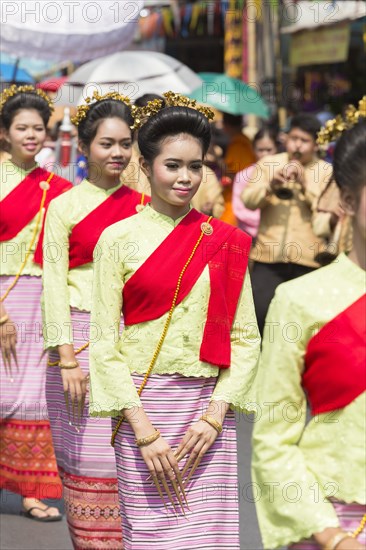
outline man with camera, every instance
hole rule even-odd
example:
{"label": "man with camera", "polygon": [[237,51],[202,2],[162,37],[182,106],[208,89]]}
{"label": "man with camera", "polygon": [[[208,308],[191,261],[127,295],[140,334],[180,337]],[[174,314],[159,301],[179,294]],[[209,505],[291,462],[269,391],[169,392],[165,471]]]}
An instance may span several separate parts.
{"label": "man with camera", "polygon": [[254,262],[252,273],[253,293],[259,329],[262,335],[267,311],[277,286],[281,283],[303,275],[320,266],[317,257],[324,249],[326,244],[325,239],[331,234],[333,221],[330,213],[317,211],[318,198],[331,178],[332,166],[317,157],[317,134],[320,129],[320,124],[316,117],[306,114],[300,114],[292,118],[286,142],[286,152],[266,157],[258,162],[242,195],[242,199],[247,209],[261,209],[261,219],[256,243],[251,252],[251,258]]}

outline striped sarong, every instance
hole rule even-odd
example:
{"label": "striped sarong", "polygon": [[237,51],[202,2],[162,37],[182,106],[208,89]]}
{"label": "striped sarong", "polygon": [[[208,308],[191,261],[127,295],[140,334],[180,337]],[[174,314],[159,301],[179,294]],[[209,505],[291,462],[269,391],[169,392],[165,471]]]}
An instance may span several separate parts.
{"label": "striped sarong", "polygon": [[[0,428],[0,488],[5,488],[22,496],[43,499],[62,498],[62,487],[57,468],[53,447],[45,395],[46,364],[48,359],[43,356],[42,324],[40,302],[42,287],[41,277],[22,276],[6,299],[5,306],[10,317],[17,327],[17,355],[19,370],[18,372],[12,359],[12,376],[6,373],[2,358],[0,356],[1,397]],[[3,294],[15,277],[1,276],[0,280],[1,294]]]}
{"label": "striped sarong", "polygon": [[[78,550],[93,548],[115,550],[122,550],[122,537],[117,486],[117,478],[114,453],[110,444],[111,432],[111,419],[94,418],[88,417],[89,400],[87,396],[79,431],[69,422],[64,396],[60,368],[50,366],[47,370],[46,392],[49,414],[57,461],[60,471],[64,488],[65,509],[70,533],[74,546]],[[71,314],[73,330],[73,339],[76,350],[88,341],[90,314],[72,309]],[[87,348],[77,356],[80,366],[86,375],[89,371],[88,357],[89,353]],[[54,351],[50,353],[50,362],[58,361],[58,353]]]}
{"label": "striped sarong", "polygon": [[[359,526],[363,516],[366,512],[366,507],[363,505],[354,503],[348,504],[334,501],[333,505],[339,519],[340,526],[344,531],[353,532]],[[307,539],[290,546],[288,550],[319,550],[319,546],[314,539]],[[366,530],[364,529],[362,533],[356,539],[361,543],[366,545]]]}
{"label": "striped sarong", "polygon": [[[118,482],[125,550],[144,550],[148,549],[165,550],[181,549],[188,550],[239,549],[239,515],[236,435],[234,414],[230,410],[226,417],[223,431],[203,459],[187,486],[187,494],[190,510],[186,510],[186,517],[180,512],[177,518],[170,503],[166,510],[153,483],[147,480],[149,472],[138,448],[135,443],[135,436],[128,423],[124,422],[119,430],[115,444],[118,478]],[[176,449],[190,425],[199,419],[208,406],[217,378],[188,378],[177,375],[151,375],[142,396],[144,409],[155,427],[159,429],[172,448]],[[143,378],[139,375],[133,375],[135,385],[139,386]],[[185,459],[180,464],[180,469],[184,467]]]}

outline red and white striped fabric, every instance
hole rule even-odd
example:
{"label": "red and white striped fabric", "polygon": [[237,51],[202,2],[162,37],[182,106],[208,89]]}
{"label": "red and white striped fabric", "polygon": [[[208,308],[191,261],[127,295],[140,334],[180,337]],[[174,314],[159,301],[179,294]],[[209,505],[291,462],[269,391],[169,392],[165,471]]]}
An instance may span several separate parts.
{"label": "red and white striped fabric", "polygon": [[[110,444],[111,432],[111,421],[107,418],[88,418],[88,394],[79,429],[76,429],[76,416],[74,425],[70,425],[65,402],[61,373],[58,367],[47,368],[46,393],[52,433],[57,461],[60,470],[64,488],[65,508],[70,534],[75,548],[79,550],[93,548],[100,550],[119,550],[123,547],[117,488],[117,478],[114,453]],[[76,350],[88,341],[90,314],[72,309],[71,315],[74,345]],[[89,374],[88,349],[84,349],[78,356],[79,365],[85,374]],[[50,352],[50,362],[58,361],[58,352]]]}
{"label": "red and white striped fabric", "polygon": [[[0,488],[4,488],[24,496],[42,499],[51,498],[61,498],[62,492],[61,482],[58,475],[49,422],[45,394],[45,386],[47,357],[43,356],[42,324],[40,303],[42,288],[41,277],[21,276],[5,301],[6,310],[17,329],[17,355],[19,370],[17,370],[13,359],[11,375],[7,373],[1,356],[0,359],[1,395],[0,430],[1,449],[0,456]],[[2,295],[13,281],[15,277],[1,276],[0,281]]]}
{"label": "red and white striped fabric", "polygon": [[[149,473],[135,441],[135,436],[130,426],[125,421],[120,428],[115,442],[118,482],[125,550],[147,550],[145,549],[169,550],[180,548],[186,550],[239,549],[239,513],[237,467],[237,450],[234,414],[230,411],[226,417],[223,431],[203,458],[201,463],[187,485],[187,497],[190,509],[186,511],[186,517],[181,513],[176,517],[171,504],[166,511],[153,483],[147,480]],[[159,429],[172,448],[176,449],[189,426],[200,418],[207,407],[216,382],[216,378],[188,378],[177,375],[151,375],[143,392],[142,397],[143,406],[154,426]],[[144,377],[139,375],[133,375],[137,388]],[[184,468],[184,459],[179,467]]]}

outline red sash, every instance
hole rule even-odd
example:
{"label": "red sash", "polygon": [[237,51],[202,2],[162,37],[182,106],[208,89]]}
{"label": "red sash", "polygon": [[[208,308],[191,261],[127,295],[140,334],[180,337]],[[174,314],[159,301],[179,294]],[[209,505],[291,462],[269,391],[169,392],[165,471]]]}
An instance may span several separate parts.
{"label": "red sash", "polygon": [[363,296],[325,325],[308,343],[305,358],[305,371],[302,378],[303,387],[307,393],[313,415],[331,411],[345,407],[365,391],[366,387],[366,295]]}
{"label": "red sash", "polygon": [[[25,227],[32,221],[39,211],[43,192],[39,185],[41,181],[46,181],[51,173],[39,167],[37,167],[24,178],[0,203],[1,214],[0,223],[0,241],[7,241],[13,238]],[[55,173],[50,181],[50,187],[46,194],[45,207],[46,211],[51,200],[55,198],[72,187],[72,183],[57,175]],[[35,253],[38,257],[42,255],[42,248],[44,227],[42,226]]]}
{"label": "red sash", "polygon": [[[230,334],[246,271],[251,242],[251,238],[242,231],[214,218],[211,223],[214,230],[212,235],[205,235],[183,276],[182,282],[177,301],[177,305],[187,296],[207,264],[209,265],[211,289],[206,322],[200,352],[200,360],[225,368],[230,367],[231,357],[231,347]],[[125,284],[123,291],[123,312],[125,325],[132,325],[159,318],[170,310],[179,275],[191,254],[201,232],[201,223],[207,220],[207,217],[192,209],[153,253]]]}
{"label": "red sash", "polygon": [[[93,252],[101,234],[107,227],[117,222],[136,214],[136,206],[141,205],[142,196],[141,194],[123,185],[111,195],[77,224],[73,228],[69,237],[69,268],[71,269],[89,263],[93,261]],[[144,204],[146,204],[151,198],[145,195]]]}

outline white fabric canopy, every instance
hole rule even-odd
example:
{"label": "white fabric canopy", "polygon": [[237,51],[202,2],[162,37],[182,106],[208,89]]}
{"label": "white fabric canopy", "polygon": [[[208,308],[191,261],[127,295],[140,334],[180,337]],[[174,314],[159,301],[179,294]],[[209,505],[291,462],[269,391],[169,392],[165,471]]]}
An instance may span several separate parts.
{"label": "white fabric canopy", "polygon": [[92,95],[95,90],[101,94],[114,91],[127,96],[134,100],[141,95],[147,93],[161,94],[169,90],[184,94],[188,93],[202,84],[202,79],[188,67],[176,59],[163,53],[139,50],[119,52],[99,59],[93,60],[78,68],[58,91],[54,100],[57,105],[75,105],[83,103],[86,97]]}
{"label": "white fabric canopy", "polygon": [[346,0],[348,1],[339,0],[332,2],[328,1],[312,1],[306,0],[300,1],[295,4],[291,0],[287,0],[285,4],[286,9],[285,14],[287,19],[291,24],[283,27],[280,32],[284,34],[297,32],[303,30],[310,30],[322,26],[334,25],[346,20],[354,20],[366,16],[366,5],[364,0]]}
{"label": "white fabric canopy", "polygon": [[121,50],[128,46],[133,39],[140,12],[144,4],[143,0],[127,1],[129,0],[117,1],[102,0],[97,1],[81,0],[16,1],[12,0],[2,0],[0,5],[1,13],[1,50],[19,57],[33,57],[57,62],[68,60],[75,62],[83,62]]}

